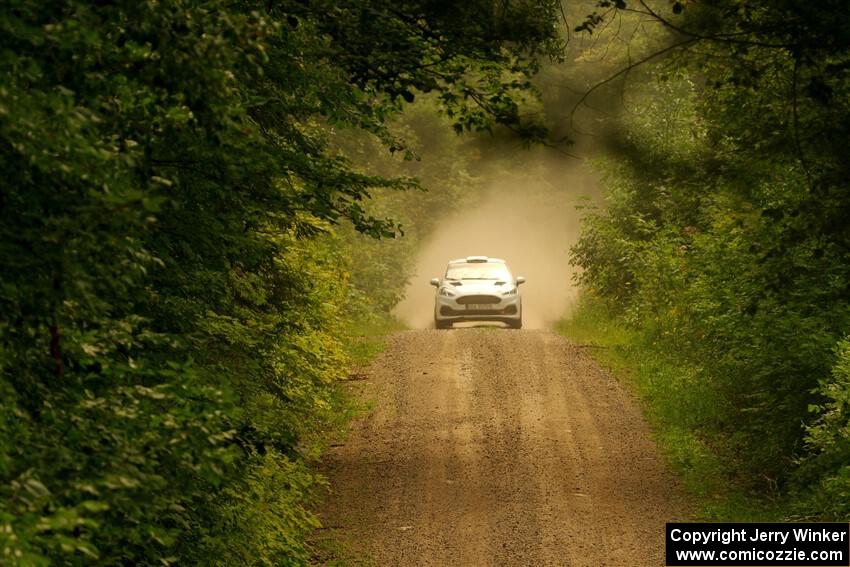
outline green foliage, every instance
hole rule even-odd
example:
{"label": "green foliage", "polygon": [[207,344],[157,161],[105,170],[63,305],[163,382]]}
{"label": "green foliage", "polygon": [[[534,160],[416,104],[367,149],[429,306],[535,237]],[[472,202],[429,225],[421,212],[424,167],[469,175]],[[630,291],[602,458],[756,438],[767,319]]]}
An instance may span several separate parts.
{"label": "green foliage", "polygon": [[809,408],[820,416],[807,429],[806,442],[810,450],[797,474],[798,485],[802,487],[798,505],[801,514],[841,521],[849,516],[850,511],[850,341],[846,337],[837,344],[836,360],[830,378],[821,380],[818,389],[825,401]]}
{"label": "green foliage", "polygon": [[254,455],[251,459],[243,486],[225,489],[212,513],[217,522],[204,539],[209,542],[198,562],[207,565],[246,565],[250,564],[276,566],[301,565],[309,562],[312,553],[304,546],[304,540],[311,530],[320,526],[318,519],[307,507],[318,487],[322,486],[322,480],[302,462],[292,460],[271,449],[263,455]]}
{"label": "green foliage", "polygon": [[[398,222],[364,205],[373,194],[419,187],[415,179],[356,166],[332,145],[334,131],[356,128],[372,136],[379,151],[406,154],[410,149],[387,125],[416,94],[433,91],[460,130],[488,129],[499,123],[536,137],[543,133],[519,114],[521,99],[535,94],[527,79],[542,55],[556,53],[555,2],[507,5],[486,1],[449,6],[432,2],[326,1],[264,3],[178,0],[116,4],[14,0],[0,14],[0,257],[4,265],[0,291],[0,561],[5,564],[300,564],[310,555],[302,535],[317,524],[306,506],[319,481],[309,468],[320,434],[336,421],[334,383],[347,372],[342,342],[355,293],[346,250],[334,234],[334,224],[377,238],[398,235]],[[382,310],[395,300],[391,293],[375,300]]]}
{"label": "green foliage", "polygon": [[729,1],[709,4],[680,4],[674,14],[648,14],[692,42],[676,63],[658,74],[658,83],[632,94],[622,128],[613,145],[617,155],[603,166],[610,188],[607,208],[589,217],[574,259],[583,268],[582,283],[610,303],[620,318],[695,371],[693,382],[711,401],[711,410],[690,427],[718,454],[732,475],[767,494],[796,487],[794,469],[818,447],[813,429],[807,446],[805,425],[817,416],[808,411],[810,404],[821,408],[817,389],[836,360],[833,347],[846,333],[850,323],[848,252],[850,241],[846,220],[850,167],[844,145],[849,131],[850,76],[844,71],[850,52],[850,36],[830,18],[832,6]]}
{"label": "green foliage", "polygon": [[353,320],[347,334],[349,338],[346,345],[346,351],[354,367],[364,366],[373,360],[385,347],[385,338],[393,332],[404,330],[405,326],[390,315],[378,312],[366,317],[361,317]]}
{"label": "green foliage", "polygon": [[717,419],[718,400],[710,385],[700,380],[700,369],[679,352],[658,347],[666,344],[660,337],[633,328],[612,311],[608,303],[586,292],[567,318],[559,321],[556,331],[586,346],[593,357],[613,371],[637,393],[665,456],[699,506],[696,512],[701,519],[708,521],[766,521],[784,517],[788,514],[787,502],[783,507],[761,494],[750,491],[746,485],[730,478],[728,465],[720,458],[711,440],[702,435],[704,424]]}
{"label": "green foliage", "polygon": [[357,132],[338,132],[334,139],[339,150],[361,168],[377,171],[386,176],[405,176],[417,178],[428,191],[391,192],[374,195],[369,204],[370,215],[397,219],[404,232],[404,238],[379,241],[358,233],[350,226],[342,225],[337,232],[338,245],[344,248],[348,262],[351,315],[357,324],[370,328],[385,326],[392,310],[401,299],[414,266],[415,254],[424,240],[431,235],[438,221],[461,206],[468,195],[480,189],[480,183],[468,172],[477,152],[470,141],[453,134],[450,119],[435,117],[436,100],[424,98],[418,107],[410,109],[389,124],[395,136],[404,138],[415,159],[399,160],[381,153],[378,143]]}

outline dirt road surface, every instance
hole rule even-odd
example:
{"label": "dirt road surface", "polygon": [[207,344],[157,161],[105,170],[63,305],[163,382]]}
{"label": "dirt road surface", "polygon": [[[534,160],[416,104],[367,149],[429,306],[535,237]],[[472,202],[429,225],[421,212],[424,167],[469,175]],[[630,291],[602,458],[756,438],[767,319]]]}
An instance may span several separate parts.
{"label": "dirt road surface", "polygon": [[333,488],[321,516],[324,523],[348,548],[382,566],[658,566],[663,565],[664,522],[687,519],[687,506],[674,477],[667,471],[633,397],[590,358],[586,350],[548,331],[515,331],[492,328],[471,328],[448,331],[422,330],[399,333],[390,339],[388,347],[357,384],[363,399],[373,401],[373,409],[356,422],[344,445],[332,449],[324,467]]}

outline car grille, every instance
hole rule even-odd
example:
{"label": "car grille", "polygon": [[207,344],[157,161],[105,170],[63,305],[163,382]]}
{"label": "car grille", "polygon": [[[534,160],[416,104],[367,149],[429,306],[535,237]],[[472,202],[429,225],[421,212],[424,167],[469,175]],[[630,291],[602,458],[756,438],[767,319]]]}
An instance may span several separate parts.
{"label": "car grille", "polygon": [[467,309],[457,310],[447,306],[442,306],[440,309],[440,314],[447,317],[450,316],[470,318],[485,318],[489,316],[516,315],[517,313],[517,309],[515,305],[511,305],[504,309],[500,309],[497,307],[493,309],[481,310],[465,310]]}
{"label": "car grille", "polygon": [[498,296],[486,295],[470,295],[468,296],[464,296],[457,299],[457,304],[496,304],[500,302],[500,298]]}

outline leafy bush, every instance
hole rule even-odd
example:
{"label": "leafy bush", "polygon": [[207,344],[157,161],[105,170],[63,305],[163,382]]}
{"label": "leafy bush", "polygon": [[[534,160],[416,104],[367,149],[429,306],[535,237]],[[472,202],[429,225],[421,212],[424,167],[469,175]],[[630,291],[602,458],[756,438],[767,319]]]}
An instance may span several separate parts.
{"label": "leafy bush", "polygon": [[[716,4],[689,4],[680,14],[648,14],[689,37],[699,50],[684,44],[678,58],[657,73],[657,81],[632,94],[613,148],[615,153],[602,167],[610,186],[607,207],[590,216],[574,253],[584,287],[611,303],[611,309],[664,352],[696,369],[695,382],[711,392],[712,407],[692,429],[722,458],[732,478],[765,493],[803,490],[796,468],[815,451],[845,459],[837,449],[826,451],[820,436],[828,420],[808,411],[810,405],[822,408],[817,390],[837,359],[832,347],[846,335],[850,322],[847,210],[849,164],[844,146],[849,129],[847,107],[850,75],[833,73],[824,61],[845,61],[850,50],[845,30],[832,25],[829,8],[749,2],[743,13],[737,0]],[[793,42],[773,25],[779,20],[811,23]],[[824,483],[809,474],[804,484],[824,487],[838,478],[839,468],[824,468]],[[834,516],[835,510],[825,505],[820,512]]]}
{"label": "leafy bush", "polygon": [[843,338],[836,347],[837,355],[830,379],[822,379],[818,389],[825,401],[809,408],[820,415],[807,429],[806,442],[810,450],[797,474],[798,484],[802,487],[798,507],[803,514],[843,522],[850,514],[850,340]]}
{"label": "leafy bush", "polygon": [[371,194],[418,187],[415,180],[356,167],[330,145],[332,131],[349,128],[366,131],[383,151],[407,154],[406,146],[386,125],[418,92],[434,92],[460,130],[487,129],[500,122],[534,137],[541,131],[520,116],[517,100],[532,90],[527,81],[541,54],[558,49],[554,2],[495,10],[490,2],[454,6],[362,0],[265,3],[181,0],[128,3],[14,0],[0,14],[0,239],[0,503],[0,562],[12,564],[298,564],[309,556],[302,535],[316,523],[305,507],[318,479],[309,469],[320,434],[335,421],[334,382],[347,371],[342,345],[349,295],[346,249],[333,234],[334,224],[347,224],[372,238],[398,235],[398,222],[365,210]]}

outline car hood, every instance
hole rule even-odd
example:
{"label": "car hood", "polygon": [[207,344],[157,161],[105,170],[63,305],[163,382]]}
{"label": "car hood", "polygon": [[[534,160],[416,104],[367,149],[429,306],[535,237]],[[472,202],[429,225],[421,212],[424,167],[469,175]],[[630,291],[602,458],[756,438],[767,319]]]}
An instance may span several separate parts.
{"label": "car hood", "polygon": [[479,294],[492,294],[507,291],[514,288],[514,284],[510,281],[501,283],[489,280],[461,280],[460,282],[452,281],[446,281],[444,284],[447,288],[460,295]]}

